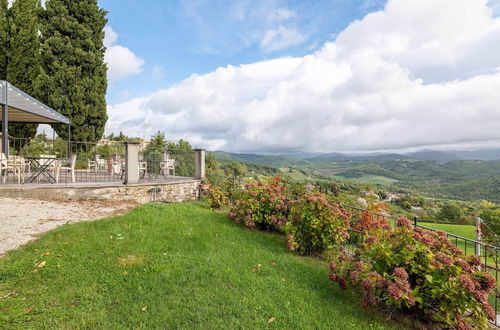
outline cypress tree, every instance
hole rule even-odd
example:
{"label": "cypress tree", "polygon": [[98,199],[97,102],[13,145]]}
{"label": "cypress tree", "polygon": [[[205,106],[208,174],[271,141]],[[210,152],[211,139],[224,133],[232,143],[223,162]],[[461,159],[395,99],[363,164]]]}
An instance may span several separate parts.
{"label": "cypress tree", "polygon": [[[35,82],[40,74],[40,44],[38,34],[39,29],[38,20],[38,15],[41,8],[40,0],[15,0],[8,12],[9,44],[7,49],[8,55],[8,60],[6,74],[6,80],[22,90],[36,98],[38,97],[35,86]],[[9,126],[9,135],[22,140],[17,140],[15,146],[18,149],[26,144],[36,135],[38,124],[29,124],[11,123]]]}
{"label": "cypress tree", "polygon": [[[97,0],[46,0],[46,8],[41,15],[41,49],[42,73],[39,80],[40,94],[40,99],[49,106],[67,116],[71,121],[71,141],[97,142],[103,135],[107,119],[105,95],[107,88],[107,68],[104,62],[104,28],[107,21],[106,12],[98,6]],[[64,139],[68,138],[67,127],[59,125],[54,125],[57,134]]]}
{"label": "cypress tree", "polygon": [[7,57],[8,59],[7,51],[9,42],[8,37],[9,35],[7,13],[8,9],[8,0],[0,0],[0,80],[5,80],[7,76]]}

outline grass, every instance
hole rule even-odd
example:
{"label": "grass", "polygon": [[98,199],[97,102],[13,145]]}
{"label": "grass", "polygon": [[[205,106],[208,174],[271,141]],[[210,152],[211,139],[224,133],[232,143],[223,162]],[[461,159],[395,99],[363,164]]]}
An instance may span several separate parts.
{"label": "grass", "polygon": [[433,223],[429,223],[419,222],[421,225],[435,229],[444,231],[448,233],[475,240],[475,226],[469,225],[447,224]]}
{"label": "grass", "polygon": [[204,329],[226,328],[233,329],[379,329],[396,328],[395,323],[387,322],[378,314],[362,309],[357,296],[349,291],[342,291],[327,278],[327,266],[315,259],[293,255],[284,248],[285,242],[282,236],[244,229],[229,222],[223,214],[210,211],[200,204],[151,205],[140,207],[123,216],[96,221],[63,226],[0,259],[0,329],[31,328],[89,328],[126,329],[133,328]]}

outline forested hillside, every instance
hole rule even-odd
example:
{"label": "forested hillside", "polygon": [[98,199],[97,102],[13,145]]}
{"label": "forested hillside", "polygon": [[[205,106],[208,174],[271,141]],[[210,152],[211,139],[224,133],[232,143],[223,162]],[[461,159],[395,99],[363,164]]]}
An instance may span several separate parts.
{"label": "forested hillside", "polygon": [[401,155],[395,154],[379,155],[351,156],[339,154],[323,155],[305,159],[282,156],[247,154],[233,154],[221,152],[215,152],[216,157],[221,160],[242,162],[251,167],[256,173],[268,174],[274,171],[289,174],[296,179],[303,180],[314,179],[329,180],[333,182],[346,181],[387,186],[390,191],[413,191],[431,197],[471,201],[488,200],[495,202],[500,202],[500,161],[470,160],[436,161],[410,158],[410,155]]}

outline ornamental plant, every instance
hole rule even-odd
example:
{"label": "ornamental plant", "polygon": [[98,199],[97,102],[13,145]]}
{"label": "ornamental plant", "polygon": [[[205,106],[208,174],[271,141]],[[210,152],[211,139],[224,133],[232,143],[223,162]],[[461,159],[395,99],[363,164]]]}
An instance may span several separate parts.
{"label": "ornamental plant", "polygon": [[349,216],[345,210],[341,208],[338,204],[329,202],[323,193],[314,193],[306,195],[291,206],[289,220],[285,226],[288,242],[288,249],[296,251],[303,255],[310,254],[319,254],[340,244],[346,241],[349,237],[348,231],[349,227]]}
{"label": "ornamental plant", "polygon": [[488,300],[488,295],[496,286],[496,281],[491,275],[479,269],[480,261],[476,256],[465,257],[460,250],[451,243],[444,232],[433,232],[418,228],[412,228],[408,219],[399,218],[396,227],[385,231],[378,230],[367,234],[365,241],[353,256],[343,253],[339,255],[338,261],[330,264],[329,278],[338,283],[341,288],[353,287],[362,288],[362,302],[365,307],[381,303],[394,307],[408,314],[412,314],[425,321],[437,322],[445,328],[474,329],[487,328],[487,319],[494,320],[496,315]]}
{"label": "ornamental plant", "polygon": [[220,209],[222,206],[227,204],[229,200],[223,189],[219,187],[214,187],[210,189],[210,193],[208,199],[208,201],[210,204],[211,209],[216,210]]}
{"label": "ornamental plant", "polygon": [[284,224],[286,223],[289,212],[289,200],[285,194],[285,188],[281,180],[281,176],[278,175],[267,182],[259,182],[246,185],[244,190],[240,193],[240,198],[235,201],[234,205],[228,215],[235,223],[242,223],[251,228],[257,227],[258,229],[276,231]]}

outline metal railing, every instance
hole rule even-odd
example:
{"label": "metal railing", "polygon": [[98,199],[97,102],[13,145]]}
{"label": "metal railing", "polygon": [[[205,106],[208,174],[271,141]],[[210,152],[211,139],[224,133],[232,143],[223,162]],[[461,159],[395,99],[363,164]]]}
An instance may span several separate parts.
{"label": "metal railing", "polygon": [[177,181],[182,179],[195,177],[195,150],[179,150],[164,148],[146,148],[140,152],[139,158],[140,178],[140,182],[156,182],[168,180],[169,181]]}
{"label": "metal railing", "polygon": [[42,134],[31,139],[9,138],[9,157],[2,152],[0,156],[1,165],[0,184],[51,183],[76,183],[123,182],[125,163],[125,143],[120,141],[109,141],[97,143],[87,143],[71,141],[65,141],[59,138],[50,138]]}
{"label": "metal railing", "polygon": [[[500,293],[498,280],[499,276],[499,270],[498,255],[500,251],[500,247],[489,244],[481,241],[468,238],[443,231],[447,236],[451,243],[462,251],[465,256],[470,255],[475,255],[479,257],[481,261],[481,267],[483,271],[490,273],[495,279],[497,283],[497,287],[490,294],[489,300],[495,310],[497,316],[494,321],[488,321],[497,328],[500,324],[499,315],[499,303]],[[360,223],[364,220],[369,219],[378,222],[386,223],[390,226],[396,226],[397,218],[391,216],[380,212],[376,212],[340,203],[343,208],[349,211],[351,218],[351,223],[356,224]],[[344,246],[347,253],[354,254],[355,250],[363,243],[364,235],[364,230],[352,229],[350,231],[351,236]],[[440,230],[419,224],[416,217],[413,220],[413,227],[420,228],[435,232]]]}

